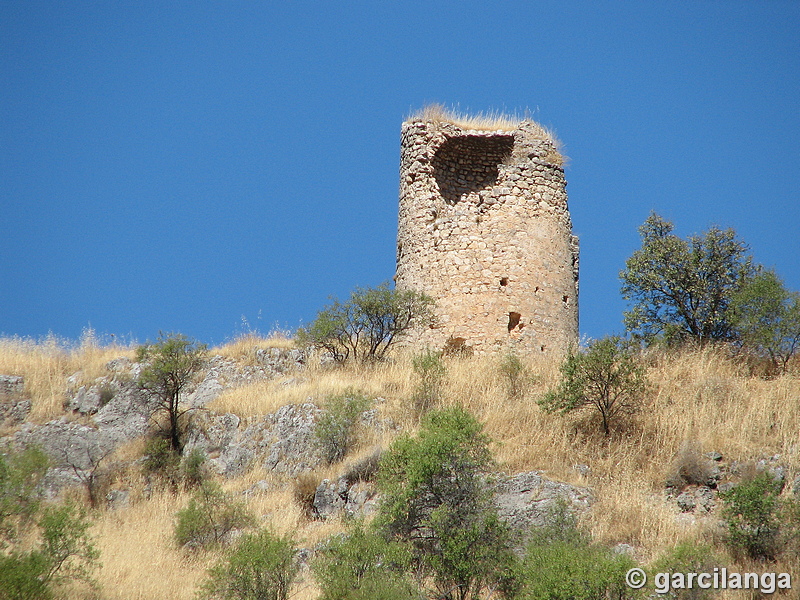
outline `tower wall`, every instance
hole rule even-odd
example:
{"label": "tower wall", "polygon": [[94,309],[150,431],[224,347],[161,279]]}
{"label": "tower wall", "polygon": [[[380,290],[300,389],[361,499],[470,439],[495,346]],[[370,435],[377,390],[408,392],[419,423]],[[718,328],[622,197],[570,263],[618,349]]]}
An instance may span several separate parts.
{"label": "tower wall", "polygon": [[512,130],[465,129],[457,123],[421,119],[404,122],[402,129],[396,287],[424,292],[436,300],[436,321],[432,327],[419,328],[410,335],[408,342],[438,348],[464,344],[479,353],[514,350],[523,353],[563,353],[578,340],[578,241],[572,234],[561,157],[547,133],[533,121],[524,121]]}

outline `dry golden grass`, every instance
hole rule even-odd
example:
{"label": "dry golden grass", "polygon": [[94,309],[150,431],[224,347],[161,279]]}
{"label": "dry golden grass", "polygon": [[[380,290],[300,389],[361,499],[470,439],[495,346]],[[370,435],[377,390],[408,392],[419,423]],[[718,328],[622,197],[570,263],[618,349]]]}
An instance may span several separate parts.
{"label": "dry golden grass", "polygon": [[349,389],[359,390],[371,396],[395,399],[398,404],[401,398],[407,398],[413,383],[409,366],[404,362],[381,363],[372,366],[346,365],[339,367],[329,367],[311,366],[303,371],[272,380],[259,382],[226,391],[208,405],[210,409],[219,412],[233,412],[241,416],[258,416],[274,412],[283,405],[323,401],[327,396],[340,394]]}
{"label": "dry golden grass", "polygon": [[29,419],[36,422],[42,422],[62,414],[67,386],[67,378],[79,372],[75,386],[83,385],[109,373],[104,366],[112,359],[123,357],[134,358],[135,347],[116,344],[100,345],[91,331],[87,331],[78,344],[70,344],[53,336],[38,340],[14,337],[0,339],[0,373],[24,377],[25,392],[31,399],[32,408]]}
{"label": "dry golden grass", "polygon": [[515,114],[508,114],[498,111],[491,111],[486,113],[466,114],[440,104],[429,104],[409,116],[406,121],[424,121],[437,124],[444,123],[450,123],[464,130],[497,131],[511,131],[517,128],[522,121],[526,120],[531,122],[535,127],[537,138],[548,141],[553,145],[553,151],[547,156],[551,162],[562,166],[568,162],[568,158],[561,152],[563,144],[551,130],[527,117],[521,117]]}
{"label": "dry golden grass", "polygon": [[255,353],[256,349],[276,348],[287,349],[294,348],[295,344],[294,340],[279,332],[276,332],[264,337],[255,333],[249,333],[236,337],[231,341],[210,350],[209,354],[213,355],[217,355],[238,360],[247,363],[255,360]]}
{"label": "dry golden grass", "polygon": [[104,599],[113,600],[152,600],[164,598],[189,600],[195,597],[196,586],[201,582],[207,569],[216,557],[212,554],[188,555],[175,546],[172,536],[174,514],[188,503],[188,494],[161,493],[155,495],[149,500],[139,502],[126,509],[102,513],[92,530],[101,554],[102,567],[97,575]]}
{"label": "dry golden grass", "polygon": [[[500,467],[508,473],[539,469],[552,478],[590,487],[597,501],[584,522],[598,541],[608,544],[624,542],[635,546],[638,558],[648,561],[681,540],[710,540],[715,517],[705,518],[681,514],[664,499],[664,481],[675,472],[676,460],[691,447],[695,453],[716,450],[728,460],[749,461],[779,453],[792,479],[800,470],[800,380],[792,374],[769,380],[751,377],[744,366],[721,351],[713,348],[666,355],[657,353],[646,357],[651,388],[637,415],[606,438],[588,413],[563,416],[544,413],[536,402],[558,380],[558,363],[545,361],[527,363],[536,379],[525,398],[510,399],[498,357],[448,358],[442,405],[462,404],[484,424]],[[214,555],[190,558],[171,544],[173,514],[187,503],[189,495],[164,493],[147,500],[137,499],[130,508],[100,514],[95,530],[104,563],[99,577],[105,598],[159,599],[192,597]],[[244,417],[265,415],[288,403],[324,400],[327,396],[355,388],[376,399],[380,418],[390,417],[407,432],[418,426],[409,401],[418,382],[409,356],[397,355],[394,360],[373,366],[313,367],[272,382],[263,382],[227,392],[208,407],[218,412],[231,411]],[[293,498],[292,480],[269,475],[258,467],[241,477],[223,482],[225,489],[237,495],[261,479],[271,481],[271,491],[250,496],[246,502],[264,524],[281,533],[292,532],[301,547],[311,547],[344,527],[340,521],[309,521]],[[91,367],[77,363],[78,356],[102,366],[107,357],[95,351],[72,354],[38,343],[20,363],[32,374],[31,365],[42,364],[41,372],[53,377],[50,394],[60,398],[66,373],[77,368],[91,373]],[[318,480],[338,477],[350,464],[372,453],[375,446],[388,447],[395,433],[366,435],[345,464],[320,469],[312,474]],[[227,346],[228,355],[244,360],[255,346],[267,347],[261,339]],[[319,593],[308,576],[296,586],[296,598],[313,599]],[[23,351],[4,342],[2,365]],[[135,456],[141,449],[134,444],[119,451],[119,458]],[[590,471],[583,476],[573,467],[587,464]]]}

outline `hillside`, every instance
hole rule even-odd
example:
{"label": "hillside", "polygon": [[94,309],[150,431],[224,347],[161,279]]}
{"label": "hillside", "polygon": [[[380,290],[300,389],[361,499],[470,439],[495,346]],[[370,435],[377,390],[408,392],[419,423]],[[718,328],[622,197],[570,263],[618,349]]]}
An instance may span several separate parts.
{"label": "hillside", "polygon": [[[800,495],[800,380],[792,374],[766,380],[754,375],[724,348],[710,348],[677,352],[653,351],[643,357],[651,388],[635,414],[604,436],[589,412],[564,415],[543,413],[536,401],[559,380],[558,365],[551,362],[524,363],[530,375],[518,394],[510,393],[508,376],[501,368],[501,357],[445,358],[446,372],[441,405],[462,405],[483,424],[500,470],[507,475],[539,470],[546,478],[590,490],[595,501],[580,521],[596,541],[609,547],[626,544],[636,560],[646,565],[683,540],[711,543],[729,565],[752,566],[729,557],[721,540],[719,487],[738,482],[749,470],[764,469],[785,480],[784,497]],[[279,534],[293,533],[300,547],[310,550],[343,527],[341,512],[325,521],[309,515],[297,500],[303,487],[315,489],[324,478],[333,481],[380,448],[387,448],[399,433],[415,431],[419,424],[409,403],[419,382],[409,355],[397,354],[377,365],[334,365],[295,350],[290,339],[247,336],[210,351],[210,359],[191,391],[196,406],[187,438],[206,453],[215,481]],[[125,433],[129,438],[100,459],[97,472],[103,476],[101,500],[92,511],[92,534],[101,553],[97,593],[74,587],[69,598],[95,597],[113,600],[189,599],[221,551],[195,552],[177,546],[172,536],[176,512],[188,504],[192,492],[162,483],[145,472],[146,435]],[[0,339],[0,374],[10,376],[0,396],[1,440],[18,443],[46,427],[98,435],[98,448],[111,439],[95,416],[127,389],[123,380],[135,372],[133,348],[99,344],[90,337],[71,347],[55,341]],[[311,429],[328,397],[359,389],[369,401],[370,414],[364,418],[356,444],[341,463],[329,466],[303,455],[290,460],[291,448],[271,463],[256,451],[248,455],[243,431],[249,430],[280,437],[281,414],[300,423],[307,413]],[[302,570],[293,598],[317,598],[318,591],[309,570]],[[86,486],[79,484],[60,488],[58,495],[87,502]],[[758,565],[757,570],[798,572],[786,557],[775,566]],[[233,461],[231,444],[238,439],[241,461]],[[92,389],[100,390],[96,407],[86,403]],[[112,399],[99,400],[104,388]],[[710,488],[699,480],[713,478]]]}

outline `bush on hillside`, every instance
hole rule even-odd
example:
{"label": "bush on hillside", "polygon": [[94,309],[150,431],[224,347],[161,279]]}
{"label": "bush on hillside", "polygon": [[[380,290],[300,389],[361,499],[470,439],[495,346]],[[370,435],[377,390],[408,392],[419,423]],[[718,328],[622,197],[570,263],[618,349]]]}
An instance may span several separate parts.
{"label": "bush on hillside", "polygon": [[324,404],[324,411],[319,418],[314,430],[316,440],[326,462],[332,464],[341,461],[352,448],[356,441],[356,426],[363,412],[369,409],[370,401],[363,393],[349,390],[342,394],[329,397]]}
{"label": "bush on hillside", "polygon": [[489,448],[489,439],[482,431],[482,425],[461,407],[432,411],[426,416],[416,437],[401,436],[381,458],[378,482],[382,498],[377,521],[383,533],[391,539],[411,545],[413,567],[428,578],[439,597],[445,599],[476,600],[488,592],[506,590],[510,584],[514,557],[510,549],[510,534],[507,526],[499,519],[488,484],[494,465]]}
{"label": "bush on hillside", "polygon": [[647,388],[645,370],[629,345],[620,337],[612,336],[593,341],[587,349],[570,353],[560,367],[561,380],[558,386],[546,394],[539,402],[544,411],[566,413],[580,409],[590,409],[598,412],[602,420],[602,428],[606,436],[610,434],[612,423],[622,415],[635,411]]}
{"label": "bush on hillside", "polygon": [[773,560],[779,557],[791,539],[796,537],[800,523],[796,518],[798,511],[798,502],[780,498],[782,483],[775,480],[769,472],[761,471],[753,477],[742,482],[726,492],[719,494],[724,501],[722,515],[727,529],[725,539],[726,543],[735,556],[744,557],[759,560]]}
{"label": "bush on hillside", "polygon": [[203,549],[229,543],[231,531],[251,527],[256,521],[243,502],[234,500],[213,482],[204,482],[195,493],[188,506],[177,513],[174,534],[178,546]]}
{"label": "bush on hillside", "polygon": [[414,410],[418,418],[437,405],[441,398],[443,385],[447,370],[440,353],[426,349],[426,351],[413,357],[412,362],[413,369],[419,380],[412,399]]}
{"label": "bush on hillside", "polygon": [[320,550],[313,564],[315,576],[322,591],[321,600],[412,600],[420,597],[406,574],[411,557],[407,547],[397,542],[389,542],[361,522],[354,522],[346,533],[332,536]]}
{"label": "bush on hillside", "polygon": [[243,536],[229,554],[215,566],[210,569],[198,595],[203,600],[287,600],[290,589],[299,569],[295,556],[296,548],[291,536],[279,536],[267,530],[263,530],[257,533]]}
{"label": "bush on hillside", "polygon": [[302,345],[319,347],[329,352],[337,362],[343,362],[351,358],[355,360],[381,360],[396,342],[399,336],[415,325],[424,325],[432,319],[433,300],[424,294],[410,290],[393,290],[385,283],[375,288],[358,288],[352,292],[348,301],[343,303],[335,299],[318,314],[314,322],[307,327],[297,330],[297,340]]}
{"label": "bush on hillside", "polygon": [[772,371],[776,373],[785,373],[792,358],[800,349],[800,293],[788,291],[774,271],[766,270],[753,277],[734,295],[732,303],[733,320],[741,342],[745,348],[770,361]]}

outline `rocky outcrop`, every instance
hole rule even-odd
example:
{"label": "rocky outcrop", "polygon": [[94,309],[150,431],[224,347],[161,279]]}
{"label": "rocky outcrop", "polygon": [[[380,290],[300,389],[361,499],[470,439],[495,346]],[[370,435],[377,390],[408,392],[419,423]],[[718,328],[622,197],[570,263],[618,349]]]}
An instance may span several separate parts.
{"label": "rocky outcrop", "polygon": [[242,421],[238,416],[230,413],[221,415],[203,414],[197,416],[188,435],[185,448],[186,453],[198,448],[208,456],[208,464],[218,473],[231,477],[241,474],[253,464],[260,463],[266,471],[294,475],[318,466],[322,460],[313,432],[320,409],[311,402],[298,405],[288,405],[271,414]]}
{"label": "rocky outcrop", "polygon": [[23,422],[28,415],[31,409],[31,404],[30,399],[25,396],[23,377],[10,375],[0,375],[0,426],[5,425],[12,426]]}
{"label": "rocky outcrop", "polygon": [[225,358],[221,356],[213,356],[207,362],[205,376],[192,393],[187,398],[189,405],[195,408],[204,407],[226,390],[259,381],[272,379],[303,368],[306,362],[306,355],[302,350],[291,348],[255,348],[253,358],[253,364],[243,364],[233,359]]}
{"label": "rocky outcrop", "polygon": [[579,515],[587,511],[594,502],[594,498],[589,489],[551,480],[535,471],[518,474],[500,481],[495,485],[495,500],[500,518],[516,531],[527,531],[533,528],[551,526],[553,515],[560,510],[566,510],[575,515]]}

